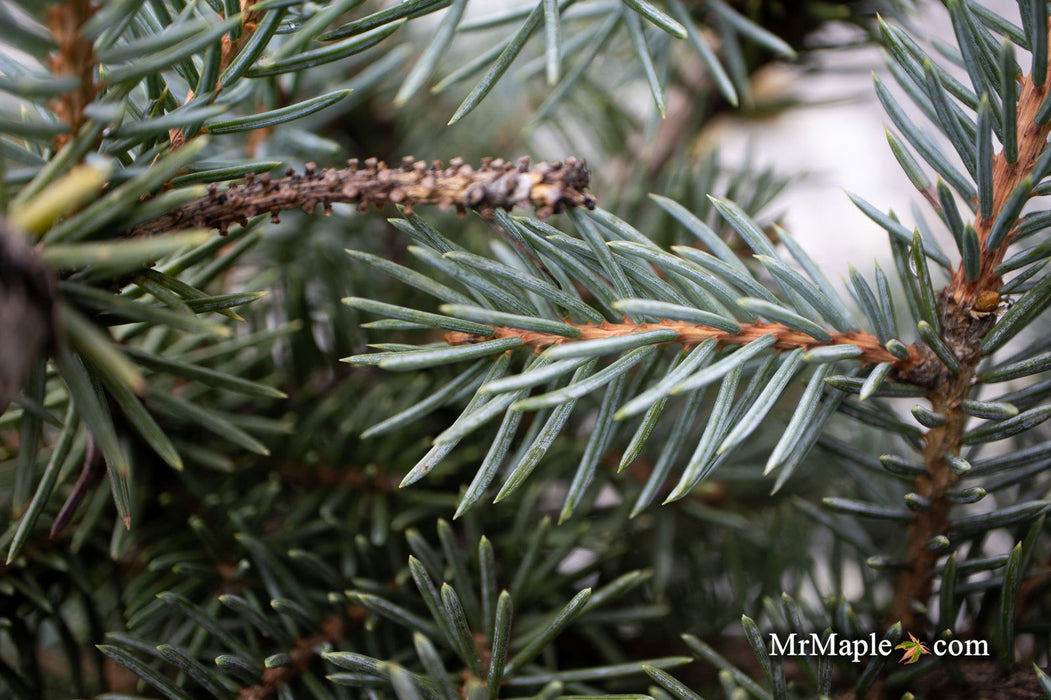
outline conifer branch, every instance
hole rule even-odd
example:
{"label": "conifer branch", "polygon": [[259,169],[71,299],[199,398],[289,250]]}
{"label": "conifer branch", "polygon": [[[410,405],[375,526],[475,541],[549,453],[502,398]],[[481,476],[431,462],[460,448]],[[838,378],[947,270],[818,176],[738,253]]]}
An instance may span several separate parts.
{"label": "conifer branch", "polygon": [[371,204],[381,207],[388,202],[403,205],[407,211],[420,204],[436,204],[443,208],[453,207],[462,215],[469,209],[485,214],[497,208],[509,210],[516,206],[532,206],[540,217],[560,213],[570,207],[595,208],[595,198],[585,192],[591,177],[583,161],[572,157],[564,161],[542,162],[530,168],[529,158],[521,158],[516,164],[500,159],[484,159],[477,170],[455,157],[446,168],[438,160],[430,164],[406,156],[400,168],[389,168],[381,161],[370,157],[361,168],[357,159],[351,159],[345,169],[324,169],[318,172],[314,163],[308,163],[302,175],[289,169],[284,178],[273,179],[267,174],[246,177],[244,183],[220,190],[213,185],[208,196],[187,203],[156,219],[139,224],[127,232],[127,236],[150,236],[187,228],[216,228],[223,234],[232,223],[245,224],[249,218],[268,212],[276,223],[281,211],[298,207],[310,213],[320,204],[327,214],[335,203],[354,203],[363,212]]}
{"label": "conifer branch", "polygon": [[948,287],[950,295],[957,305],[967,308],[979,307],[978,296],[984,292],[997,291],[1002,285],[1001,276],[995,273],[1016,233],[1014,227],[998,245],[990,248],[989,237],[998,215],[1004,208],[1015,189],[1020,186],[1027,177],[1031,177],[1034,187],[1045,173],[1033,172],[1039,158],[1046,149],[1048,138],[1051,134],[1051,120],[1038,121],[1037,116],[1051,89],[1049,80],[1040,85],[1033,84],[1031,76],[1025,76],[1019,79],[1020,88],[1017,113],[1018,155],[1013,163],[1009,162],[1004,152],[997,153],[993,159],[993,208],[990,217],[977,216],[973,225],[980,241],[981,259],[981,271],[974,280],[968,280],[962,262],[957,268]]}
{"label": "conifer branch", "polygon": [[1030,76],[1021,78],[1017,114],[1018,158],[1011,164],[1002,150],[993,160],[993,207],[989,216],[977,216],[974,225],[980,243],[981,263],[980,273],[970,281],[961,262],[939,299],[938,310],[942,327],[942,339],[958,360],[958,371],[952,372],[943,366],[927,395],[933,413],[946,417],[943,424],[928,431],[924,437],[923,462],[926,473],[915,480],[916,493],[930,505],[929,509],[915,514],[909,525],[905,560],[910,565],[900,573],[896,582],[888,620],[901,622],[905,629],[920,629],[925,621],[916,606],[925,607],[932,596],[936,565],[942,553],[930,546],[932,540],[949,532],[952,504],[946,495],[959,479],[946,460],[959,455],[967,418],[960,405],[970,396],[978,364],[984,358],[979,345],[996,321],[995,305],[988,302],[990,295],[997,301],[1002,280],[997,270],[1015,233],[1014,226],[1001,240],[991,245],[990,237],[999,216],[1008,206],[1013,194],[1029,178],[1035,185],[1045,174],[1036,172],[1036,166],[1048,147],[1047,139],[1051,132],[1051,121],[1038,122],[1037,113],[1048,96],[1049,83],[1035,84]]}
{"label": "conifer branch", "polygon": [[454,331],[444,335],[445,341],[452,345],[466,345],[500,338],[517,337],[526,345],[539,351],[554,345],[629,335],[646,331],[671,329],[677,331],[678,337],[663,344],[682,344],[690,348],[708,339],[714,339],[720,347],[731,345],[743,346],[765,336],[773,335],[776,339],[772,347],[776,352],[798,349],[809,350],[821,347],[848,345],[859,348],[862,352],[855,359],[867,365],[883,363],[891,363],[896,378],[914,383],[930,373],[927,369],[930,362],[924,347],[908,346],[908,358],[900,359],[888,351],[876,337],[864,331],[852,331],[845,333],[830,331],[831,340],[823,341],[779,323],[758,322],[751,324],[740,324],[740,330],[735,333],[714,327],[679,321],[664,320],[654,323],[621,323],[581,324],[565,323],[580,330],[579,336],[573,337],[506,327],[494,326],[492,336],[483,336]]}

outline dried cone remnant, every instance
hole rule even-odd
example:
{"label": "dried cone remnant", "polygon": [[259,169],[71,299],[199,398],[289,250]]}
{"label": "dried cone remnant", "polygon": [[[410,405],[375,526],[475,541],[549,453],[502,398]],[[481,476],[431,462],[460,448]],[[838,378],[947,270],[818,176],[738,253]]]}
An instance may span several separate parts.
{"label": "dried cone remnant", "polygon": [[38,256],[36,251],[20,232],[12,230],[6,220],[0,219],[0,336],[10,340],[0,343],[0,413],[4,412],[12,400],[19,394],[32,363],[37,360],[40,352],[49,352],[55,336],[54,308],[56,291],[53,274]]}
{"label": "dried cone remnant", "polygon": [[284,178],[272,179],[267,175],[247,177],[244,183],[223,190],[213,187],[208,196],[188,203],[157,219],[138,225],[128,233],[132,236],[153,235],[184,228],[215,228],[224,233],[232,223],[245,223],[248,218],[269,212],[276,221],[280,211],[298,207],[310,212],[320,205],[328,211],[334,203],[356,203],[363,212],[370,204],[381,206],[389,202],[403,205],[408,209],[423,204],[436,204],[444,208],[455,207],[461,214],[470,209],[486,214],[497,208],[509,210],[517,206],[531,206],[541,218],[572,207],[595,208],[595,199],[584,191],[589,183],[589,173],[583,161],[574,158],[531,166],[527,157],[514,164],[500,159],[485,159],[477,170],[457,158],[444,168],[440,162],[430,164],[407,157],[400,168],[389,168],[381,161],[367,159],[362,168],[356,159],[350,160],[346,169],[318,169],[309,163],[301,175],[289,170]]}

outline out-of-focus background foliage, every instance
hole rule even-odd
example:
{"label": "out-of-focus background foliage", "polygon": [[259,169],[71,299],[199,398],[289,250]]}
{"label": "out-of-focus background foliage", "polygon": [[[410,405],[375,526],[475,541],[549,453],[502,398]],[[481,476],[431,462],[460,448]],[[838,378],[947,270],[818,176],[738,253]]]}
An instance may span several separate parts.
{"label": "out-of-focus background foliage", "polygon": [[[0,4],[0,150],[10,254],[0,249],[0,337],[7,348],[58,318],[53,338],[0,354],[0,379],[14,387],[0,429],[0,697],[439,698],[598,696],[694,697],[661,669],[704,695],[772,697],[740,623],[742,613],[778,622],[801,616],[813,627],[876,625],[885,588],[814,502],[851,479],[814,459],[772,497],[761,466],[779,436],[758,432],[735,459],[738,466],[704,483],[674,507],[663,507],[663,475],[688,452],[681,425],[661,421],[628,471],[608,455],[571,514],[562,507],[572,485],[563,466],[581,462],[585,438],[603,424],[599,406],[590,406],[553,442],[531,483],[497,505],[484,498],[454,521],[460,499],[493,442],[491,426],[465,440],[424,480],[403,489],[398,485],[472,396],[470,381],[446,389],[453,370],[395,373],[339,362],[378,341],[346,297],[380,298],[415,310],[435,307],[430,296],[361,262],[390,261],[448,282],[442,258],[419,250],[432,230],[477,254],[512,261],[515,237],[491,219],[425,207],[358,212],[353,204],[261,217],[230,229],[133,240],[122,235],[134,225],[250,174],[342,166],[348,158],[450,160],[587,158],[598,203],[661,246],[696,243],[648,193],[676,200],[748,258],[750,253],[707,196],[734,201],[775,240],[780,223],[836,278],[846,256],[866,267],[886,246],[839,189],[862,190],[882,207],[916,198],[891,194],[875,161],[891,163],[870,95],[878,15],[921,28],[940,11],[903,2],[751,1],[428,2],[131,0],[26,2]],[[833,428],[829,455],[882,454],[881,434]],[[831,670],[802,662],[789,680],[800,688],[828,687]],[[419,339],[412,325],[380,320],[388,350]],[[548,416],[527,414],[511,456],[529,446]],[[429,401],[434,409],[377,432],[374,424]],[[891,527],[857,533],[858,550],[880,548]],[[868,667],[836,671],[836,689],[862,682]],[[683,422],[713,410],[686,403]],[[787,422],[790,405],[769,420]]]}

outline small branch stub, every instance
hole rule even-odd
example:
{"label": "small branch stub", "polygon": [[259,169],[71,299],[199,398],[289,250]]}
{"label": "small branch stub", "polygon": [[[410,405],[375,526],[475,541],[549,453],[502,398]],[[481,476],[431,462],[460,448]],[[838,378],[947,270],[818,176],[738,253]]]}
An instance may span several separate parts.
{"label": "small branch stub", "polygon": [[301,175],[289,170],[284,178],[272,179],[267,175],[246,177],[244,182],[221,191],[213,186],[207,196],[187,203],[156,219],[139,224],[128,232],[127,236],[148,236],[188,228],[215,228],[224,233],[234,223],[244,224],[248,218],[269,213],[276,219],[280,211],[298,207],[310,212],[320,204],[327,212],[334,203],[356,203],[362,212],[371,204],[381,207],[388,202],[405,206],[408,211],[420,204],[435,204],[444,208],[454,207],[461,215],[470,209],[485,214],[499,208],[509,210],[516,206],[531,206],[539,217],[560,213],[571,207],[595,208],[595,198],[585,192],[589,184],[589,173],[583,161],[572,157],[563,161],[543,162],[531,167],[527,157],[513,163],[498,159],[484,159],[478,170],[455,157],[447,167],[436,161],[430,164],[406,156],[400,168],[389,168],[382,162],[370,157],[362,168],[357,159],[350,160],[346,169],[318,169],[309,163]]}

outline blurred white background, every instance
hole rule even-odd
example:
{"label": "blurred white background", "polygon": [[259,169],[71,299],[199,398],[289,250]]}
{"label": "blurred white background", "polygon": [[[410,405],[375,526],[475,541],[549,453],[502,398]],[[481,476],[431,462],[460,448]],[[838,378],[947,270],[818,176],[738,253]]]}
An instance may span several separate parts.
{"label": "blurred white background", "polygon": [[[869,48],[829,52],[830,70],[804,73],[787,67],[767,77],[767,89],[788,91],[818,104],[812,107],[792,110],[763,122],[732,120],[718,128],[719,144],[727,163],[740,162],[750,148],[758,165],[772,165],[785,174],[804,169],[808,176],[794,182],[778,200],[778,211],[784,211],[787,228],[834,280],[846,275],[850,263],[870,277],[872,260],[889,261],[890,253],[886,233],[857,209],[845,193],[855,192],[884,212],[891,209],[911,228],[915,222],[909,207],[918,203],[952,261],[957,259],[953,241],[899,167],[885,138],[885,128],[892,126],[875,96],[870,74],[875,71],[906,108],[910,106],[885,68],[882,48]],[[927,2],[910,26],[955,44],[948,14],[940,3]],[[985,5],[1019,24],[1017,4],[1009,0],[986,0]],[[910,112],[913,118],[933,138],[938,136],[916,109]],[[955,71],[965,84],[970,84],[963,71]],[[1019,53],[1019,61],[1025,71],[1027,57]]]}

